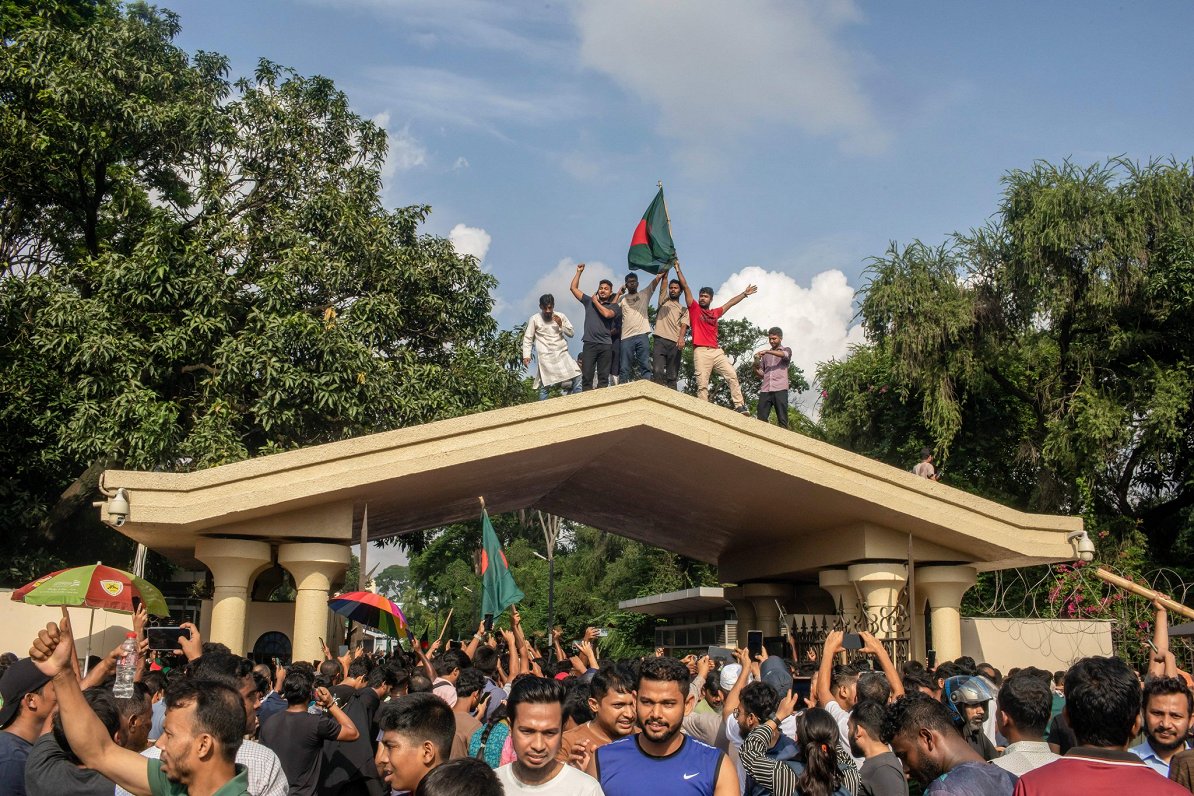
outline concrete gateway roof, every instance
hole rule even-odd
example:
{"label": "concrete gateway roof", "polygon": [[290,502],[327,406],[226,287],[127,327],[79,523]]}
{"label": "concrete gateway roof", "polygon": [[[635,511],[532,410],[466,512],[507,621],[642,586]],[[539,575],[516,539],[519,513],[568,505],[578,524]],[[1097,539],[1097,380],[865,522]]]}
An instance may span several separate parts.
{"label": "concrete gateway roof", "polygon": [[866,560],[904,560],[910,548],[918,562],[967,563],[988,570],[1073,559],[1066,533],[1082,529],[1081,518],[1027,514],[647,382],[639,382],[271,455],[185,474],[112,470],[103,474],[106,489],[126,488],[131,511],[121,532],[178,561],[191,562],[196,541],[209,536],[288,541],[342,541],[358,538],[364,505],[368,505],[370,540],[477,518],[482,495],[491,514],[531,507],[719,565],[723,582],[782,577],[808,578],[824,567]]}

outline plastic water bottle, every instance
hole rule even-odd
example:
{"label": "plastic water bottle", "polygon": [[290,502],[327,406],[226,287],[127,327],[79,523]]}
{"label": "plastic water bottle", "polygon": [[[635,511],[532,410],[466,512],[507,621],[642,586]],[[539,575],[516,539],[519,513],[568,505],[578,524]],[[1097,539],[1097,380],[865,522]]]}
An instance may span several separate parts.
{"label": "plastic water bottle", "polygon": [[135,633],[126,633],[126,637],[121,646],[121,655],[117,661],[116,668],[116,677],[112,692],[116,698],[132,698],[135,693],[134,680],[138,665],[137,638]]}

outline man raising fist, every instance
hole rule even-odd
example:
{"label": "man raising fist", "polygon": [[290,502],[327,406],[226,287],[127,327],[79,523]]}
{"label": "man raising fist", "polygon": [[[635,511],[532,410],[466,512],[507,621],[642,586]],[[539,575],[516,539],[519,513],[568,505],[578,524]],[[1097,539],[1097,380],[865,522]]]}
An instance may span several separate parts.
{"label": "man raising fist", "polygon": [[247,769],[234,763],[247,721],[242,696],[232,688],[219,682],[182,679],[170,683],[166,691],[164,730],[156,745],[162,750],[161,760],[151,760],[115,744],[87,703],[72,670],[74,644],[66,608],[59,624],[49,623],[34,642],[29,654],[39,669],[54,680],[63,727],[70,746],[84,766],[97,771],[122,788],[140,796],[178,796],[185,793],[194,796],[247,796]]}

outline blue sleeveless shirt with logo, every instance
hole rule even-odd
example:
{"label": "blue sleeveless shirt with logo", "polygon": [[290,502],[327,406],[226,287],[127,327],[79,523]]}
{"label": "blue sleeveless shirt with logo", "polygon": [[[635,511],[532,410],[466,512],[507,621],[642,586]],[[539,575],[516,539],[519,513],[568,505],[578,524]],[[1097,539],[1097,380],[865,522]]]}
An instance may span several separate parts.
{"label": "blue sleeveless shirt with logo", "polygon": [[606,796],[640,796],[646,792],[656,796],[713,796],[724,753],[719,750],[685,735],[678,751],[664,757],[650,756],[640,748],[636,734],[603,746],[596,751],[596,767],[599,781]]}

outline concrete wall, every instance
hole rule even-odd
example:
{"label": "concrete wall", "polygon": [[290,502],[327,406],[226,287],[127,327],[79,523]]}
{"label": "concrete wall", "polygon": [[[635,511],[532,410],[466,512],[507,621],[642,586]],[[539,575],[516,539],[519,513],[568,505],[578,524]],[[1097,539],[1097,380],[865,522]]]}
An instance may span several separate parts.
{"label": "concrete wall", "polygon": [[[0,652],[12,652],[21,657],[26,657],[37,634],[48,622],[58,622],[61,617],[61,608],[57,606],[37,606],[11,601],[11,589],[0,589]],[[76,641],[77,654],[81,661],[87,653],[89,640],[91,645],[91,654],[104,656],[123,641],[125,633],[132,630],[131,616],[107,611],[70,607],[69,612]]]}
{"label": "concrete wall", "polygon": [[1089,656],[1108,656],[1114,653],[1111,635],[1111,623],[1106,621],[985,618],[964,618],[961,623],[963,655],[971,656],[978,662],[987,661],[1005,673],[1012,667],[1036,666],[1051,671],[1065,669],[1076,660]]}

